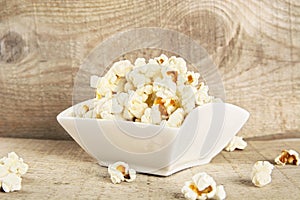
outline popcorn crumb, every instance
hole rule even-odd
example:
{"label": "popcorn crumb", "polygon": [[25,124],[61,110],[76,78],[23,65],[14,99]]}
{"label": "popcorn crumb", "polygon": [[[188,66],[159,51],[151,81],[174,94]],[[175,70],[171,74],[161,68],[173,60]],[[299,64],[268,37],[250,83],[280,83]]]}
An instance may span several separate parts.
{"label": "popcorn crumb", "polygon": [[121,162],[117,162],[113,164],[108,166],[108,172],[110,175],[110,177],[111,181],[115,184],[123,182],[121,181],[131,182],[135,180],[136,178],[136,172],[134,169],[130,169],[127,163]]}
{"label": "popcorn crumb", "polygon": [[192,181],[187,181],[183,187],[181,191],[184,195],[185,198],[190,200],[203,199],[203,200],[208,199],[224,199],[226,198],[226,194],[223,185],[217,186],[216,183],[213,178],[204,172],[196,174],[192,177]]}
{"label": "popcorn crumb", "polygon": [[274,160],[276,164],[281,165],[289,164],[298,165],[300,164],[299,158],[299,154],[294,150],[290,149],[292,150],[282,150],[281,154],[277,157],[274,159],[276,160]]}
{"label": "popcorn crumb", "polygon": [[0,159],[0,188],[2,188],[4,192],[11,192],[22,189],[21,188],[21,182],[22,180],[21,175],[24,175],[28,170],[28,165],[22,161],[24,160],[18,156],[15,152],[12,152],[7,154],[9,155]]}
{"label": "popcorn crumb", "polygon": [[242,137],[236,136],[233,137],[233,138],[228,144],[225,148],[225,150],[231,152],[235,150],[235,149],[239,149],[242,150],[246,148],[247,144],[248,143],[244,141]]}
{"label": "popcorn crumb", "polygon": [[258,187],[262,187],[270,183],[271,181],[271,174],[274,167],[270,162],[266,161],[257,161],[252,168],[251,178],[254,185]]}

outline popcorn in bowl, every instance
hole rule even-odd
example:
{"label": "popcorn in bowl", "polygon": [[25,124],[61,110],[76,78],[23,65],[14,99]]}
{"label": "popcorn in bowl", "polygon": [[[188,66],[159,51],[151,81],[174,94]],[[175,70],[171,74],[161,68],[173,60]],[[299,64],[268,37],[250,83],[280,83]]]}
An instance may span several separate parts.
{"label": "popcorn in bowl", "polygon": [[147,64],[145,58],[137,58],[133,65],[129,60],[122,60],[114,63],[107,73],[102,77],[92,76],[90,82],[90,86],[96,89],[96,97],[90,105],[80,104],[74,111],[73,116],[87,118],[112,119],[132,121],[159,125],[164,122],[170,127],[180,127],[188,113],[192,111],[197,106],[201,106],[207,103],[213,102],[215,98],[208,94],[209,90],[207,85],[203,82],[199,82],[200,74],[187,70],[186,61],[182,58],[173,56],[169,58],[163,54],[161,56],[150,59]]}
{"label": "popcorn in bowl", "polygon": [[95,89],[95,98],[85,100],[66,109],[57,116],[57,120],[70,135],[81,147],[98,161],[100,165],[108,167],[113,161],[126,159],[134,166],[136,171],[144,173],[166,176],[190,167],[209,163],[228,143],[240,129],[248,119],[249,113],[245,110],[237,106],[228,103],[224,103],[219,99],[209,95],[208,86],[199,80],[200,74],[188,70],[184,59],[173,56],[169,58],[165,54],[155,58],[147,60],[138,57],[133,63],[125,60],[114,63],[103,77],[91,76],[90,86]]}

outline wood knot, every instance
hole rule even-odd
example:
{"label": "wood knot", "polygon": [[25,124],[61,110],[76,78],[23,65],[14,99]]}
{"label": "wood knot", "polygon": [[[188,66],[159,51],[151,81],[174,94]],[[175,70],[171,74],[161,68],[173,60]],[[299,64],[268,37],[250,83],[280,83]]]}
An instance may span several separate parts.
{"label": "wood knot", "polygon": [[3,61],[8,63],[12,63],[16,62],[21,59],[24,55],[25,43],[25,41],[23,40],[21,35],[15,32],[9,32],[3,36],[0,40],[0,61]]}

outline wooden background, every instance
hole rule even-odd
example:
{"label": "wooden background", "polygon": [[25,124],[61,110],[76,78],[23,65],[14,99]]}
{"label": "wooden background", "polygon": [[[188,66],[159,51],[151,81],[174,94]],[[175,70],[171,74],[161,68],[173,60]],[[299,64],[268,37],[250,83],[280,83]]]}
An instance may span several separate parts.
{"label": "wooden background", "polygon": [[75,1],[0,0],[0,136],[63,139],[69,139],[69,137],[56,121],[56,115],[61,111],[72,104],[72,90],[75,76],[83,60],[98,43],[118,32],[140,27],[160,27],[178,31],[185,34],[205,47],[218,67],[223,80],[226,92],[226,101],[247,109],[251,114],[250,119],[239,134],[248,137],[291,133],[299,137],[300,123],[300,2],[296,0],[270,0],[254,1],[234,0],[230,1],[162,0],[133,1],[129,0]]}

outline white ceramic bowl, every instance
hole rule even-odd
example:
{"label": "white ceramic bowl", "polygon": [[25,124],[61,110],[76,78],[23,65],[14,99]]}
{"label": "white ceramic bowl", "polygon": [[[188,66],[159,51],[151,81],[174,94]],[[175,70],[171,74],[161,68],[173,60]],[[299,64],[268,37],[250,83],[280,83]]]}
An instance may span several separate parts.
{"label": "white ceramic bowl", "polygon": [[213,157],[217,155],[228,143],[241,128],[249,117],[249,113],[245,110],[232,104],[224,103],[210,103],[201,107],[197,107],[188,115],[180,128],[172,128],[164,126],[152,125],[134,122],[70,117],[73,107],[66,109],[57,116],[57,120],[62,126],[83,149],[98,161],[100,165],[107,166],[117,161],[123,161],[127,163],[138,172],[166,176],[170,175],[183,169],[198,165],[209,163]]}

